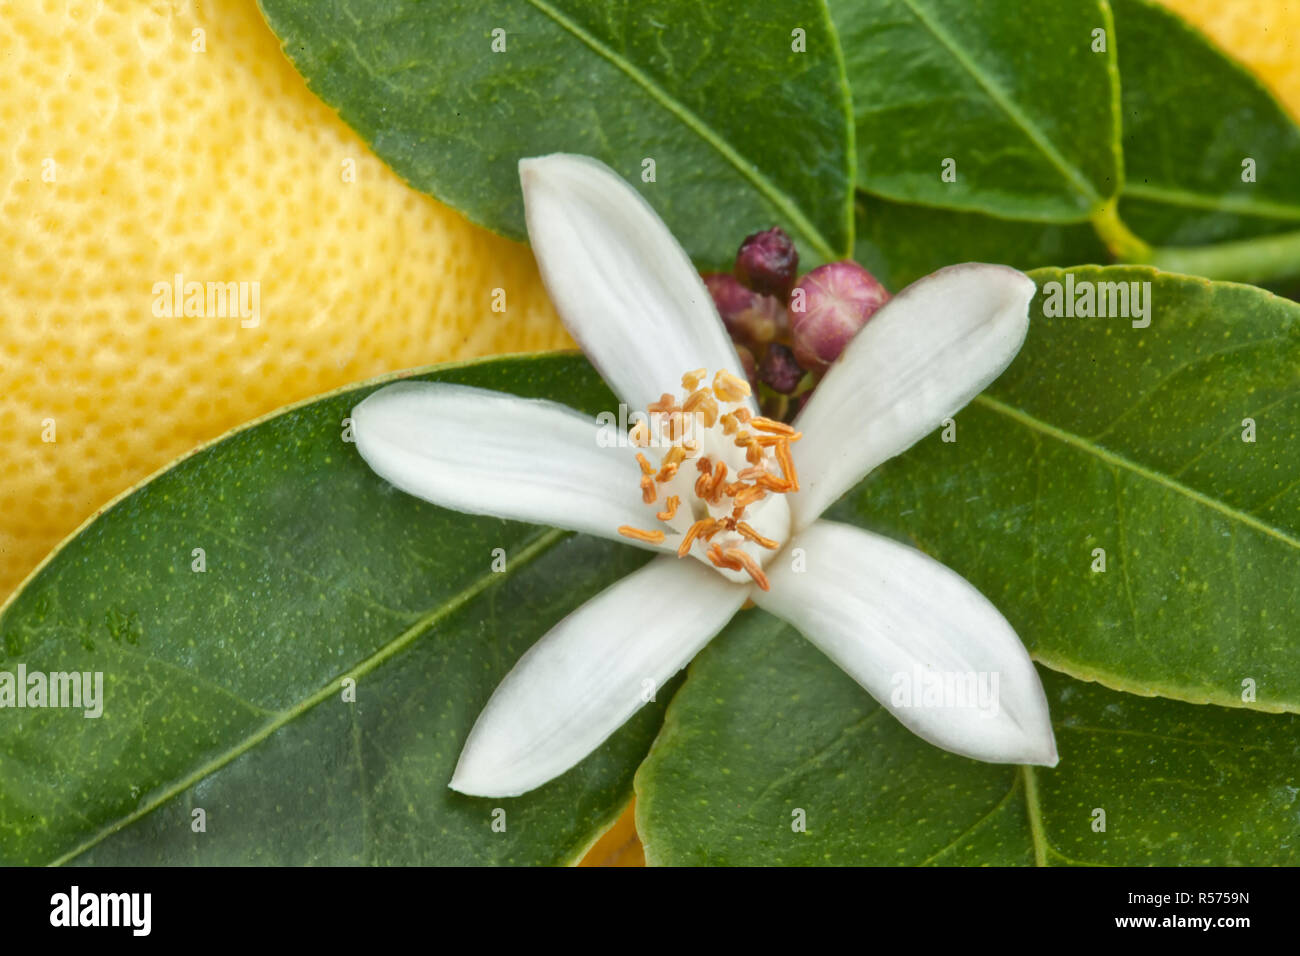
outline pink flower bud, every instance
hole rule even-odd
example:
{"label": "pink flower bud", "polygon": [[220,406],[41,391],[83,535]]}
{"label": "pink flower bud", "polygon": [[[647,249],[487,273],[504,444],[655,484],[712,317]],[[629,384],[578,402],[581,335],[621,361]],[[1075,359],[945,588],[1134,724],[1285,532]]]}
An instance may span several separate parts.
{"label": "pink flower bud", "polygon": [[731,338],[736,342],[762,346],[783,334],[789,324],[783,304],[773,297],[759,294],[745,288],[734,276],[718,273],[704,275],[705,283]]}
{"label": "pink flower bud", "polygon": [[840,355],[849,342],[882,304],[889,298],[889,294],[872,274],[851,260],[822,265],[804,276],[792,292],[790,303],[790,320],[793,332],[794,355],[802,367],[821,373]]}
{"label": "pink flower bud", "polygon": [[742,283],[757,292],[777,297],[784,302],[797,276],[798,254],[791,238],[778,226],[768,230],[752,234],[745,239],[738,252],[735,263],[735,272]]}

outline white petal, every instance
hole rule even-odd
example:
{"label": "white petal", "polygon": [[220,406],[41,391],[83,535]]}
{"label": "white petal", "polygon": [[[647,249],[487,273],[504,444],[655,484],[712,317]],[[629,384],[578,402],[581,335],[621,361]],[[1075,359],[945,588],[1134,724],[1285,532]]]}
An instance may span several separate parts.
{"label": "white petal", "polygon": [[884,305],[858,334],[823,379],[795,423],[805,436],[793,448],[802,490],[791,501],[796,528],[807,526],[842,494],[880,464],[907,449],[964,406],[998,376],[1018,352],[1028,330],[1028,306],[1036,290],[1032,279],[1006,266],[966,264],[944,268],[913,283]]}
{"label": "white petal", "polygon": [[523,656],[494,692],[469,735],[450,786],[460,792],[480,796],[515,796],[542,785],[582,761],[627,720],[719,631],[746,600],[750,588],[732,584],[697,562],[663,556],[608,588],[562,620]]}
{"label": "white petal", "polygon": [[[990,602],[958,574],[916,550],[854,527],[819,520],[792,540],[791,548],[803,548],[806,571],[794,571],[789,549],[767,568],[772,590],[752,593],[756,603],[794,625],[912,731],[945,750],[988,762],[1056,765],[1057,755],[1045,694],[1027,651],[1007,621]],[[987,692],[981,708],[978,695],[925,698],[925,691],[944,678]]]}
{"label": "white petal", "polygon": [[697,271],[657,214],[635,189],[605,165],[585,156],[554,154],[519,162],[529,238],[548,292],[569,331],[616,394],[634,410],[643,409],[666,392],[678,394],[682,373],[704,366],[711,375],[722,367],[744,379],[738,357]]}
{"label": "white petal", "polygon": [[399,382],[374,392],[352,410],[353,428],[359,453],[376,473],[403,491],[440,506],[464,512],[550,525],[628,542],[616,533],[620,524],[646,528],[654,524],[653,516],[640,500],[640,473],[631,448],[598,446],[596,421],[557,403],[522,398],[478,388],[427,382]]}

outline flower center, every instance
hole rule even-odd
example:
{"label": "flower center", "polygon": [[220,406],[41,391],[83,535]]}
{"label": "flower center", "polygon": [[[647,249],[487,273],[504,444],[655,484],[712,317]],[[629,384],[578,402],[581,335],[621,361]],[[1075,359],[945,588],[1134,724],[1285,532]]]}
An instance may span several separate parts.
{"label": "flower center", "polygon": [[802,436],[788,424],[753,414],[747,400],[752,392],[748,383],[721,369],[706,386],[707,370],[699,369],[683,375],[681,403],[667,392],[647,409],[648,414],[631,429],[628,437],[640,450],[636,456],[641,469],[640,487],[643,501],[652,510],[659,526],[649,530],[624,525],[617,529],[621,535],[654,544],[675,545],[679,557],[695,556],[734,581],[751,580],[764,591],[770,587],[762,567],[780,548],[789,532],[790,513],[783,494],[799,490],[790,445]]}

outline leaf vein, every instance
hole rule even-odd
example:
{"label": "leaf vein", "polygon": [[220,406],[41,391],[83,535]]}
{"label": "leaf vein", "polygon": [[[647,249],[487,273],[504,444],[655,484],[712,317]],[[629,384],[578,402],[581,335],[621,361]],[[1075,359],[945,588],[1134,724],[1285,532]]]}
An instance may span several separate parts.
{"label": "leaf vein", "polygon": [[835,259],[837,254],[821,231],[810,221],[791,198],[760,171],[755,163],[749,162],[715,133],[693,112],[666,91],[648,75],[544,0],[524,0],[623,73],[693,133],[712,148],[790,221],[826,259]]}

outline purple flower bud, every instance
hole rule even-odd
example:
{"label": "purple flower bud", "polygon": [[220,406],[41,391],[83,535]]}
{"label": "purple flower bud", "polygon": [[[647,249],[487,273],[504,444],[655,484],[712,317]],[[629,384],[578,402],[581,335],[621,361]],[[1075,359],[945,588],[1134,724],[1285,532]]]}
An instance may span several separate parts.
{"label": "purple flower bud", "polygon": [[786,311],[781,302],[774,298],[756,293],[746,288],[733,276],[719,273],[704,275],[704,280],[731,338],[736,342],[763,345],[782,335],[788,326]]}
{"label": "purple flower bud", "polygon": [[797,388],[806,371],[797,362],[791,349],[779,343],[772,343],[767,348],[759,369],[759,377],[762,382],[778,393],[789,395]]}
{"label": "purple flower bud", "polygon": [[742,283],[758,293],[774,296],[785,302],[797,274],[798,254],[791,238],[780,227],[774,227],[766,231],[755,233],[747,237],[739,248],[735,263],[735,272]]}
{"label": "purple flower bud", "polygon": [[794,356],[807,369],[821,373],[840,355],[849,342],[882,304],[889,298],[889,294],[872,274],[851,260],[822,265],[803,277],[792,292],[790,303],[790,317],[793,333]]}
{"label": "purple flower bud", "polygon": [[724,273],[706,273],[702,278],[720,315],[726,322],[729,315],[734,315],[747,308],[754,294],[742,285],[734,276]]}

